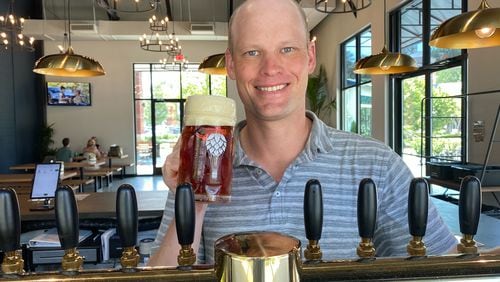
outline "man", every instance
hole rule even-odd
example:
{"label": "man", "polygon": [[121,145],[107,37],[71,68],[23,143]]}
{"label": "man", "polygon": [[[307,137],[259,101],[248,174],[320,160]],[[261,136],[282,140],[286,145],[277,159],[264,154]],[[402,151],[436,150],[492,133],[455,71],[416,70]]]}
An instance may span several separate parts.
{"label": "man", "polygon": [[64,147],[59,148],[56,153],[56,160],[58,161],[71,162],[73,161],[73,157],[77,154],[70,149],[70,139],[68,138],[63,138],[62,142],[63,146]]}
{"label": "man", "polygon": [[[374,242],[378,256],[406,255],[406,246],[410,238],[407,221],[407,194],[412,175],[399,156],[379,142],[328,127],[311,112],[306,112],[305,97],[308,75],[313,72],[316,64],[314,42],[309,41],[306,20],[301,8],[292,0],[247,0],[235,11],[230,22],[229,33],[229,46],[226,52],[226,65],[229,77],[236,80],[238,92],[245,108],[246,120],[240,123],[235,130],[235,158],[233,164],[233,186],[231,203],[222,205],[196,204],[196,229],[194,249],[198,249],[198,263],[214,263],[214,241],[226,234],[244,231],[259,230],[277,231],[299,238],[306,247],[303,213],[303,198],[305,182],[312,178],[319,179],[323,188],[324,220],[321,247],[326,260],[341,258],[356,258],[356,247],[359,241],[356,218],[356,207],[358,184],[364,177],[372,178],[377,186],[378,202],[378,219]],[[156,251],[150,261],[150,265],[175,265],[179,247],[177,242],[173,217],[173,193],[170,194],[156,241]],[[426,240],[429,254],[445,253],[455,248],[456,241],[431,204]],[[164,167],[164,179],[169,187],[174,187],[178,164],[178,148],[166,161]]]}

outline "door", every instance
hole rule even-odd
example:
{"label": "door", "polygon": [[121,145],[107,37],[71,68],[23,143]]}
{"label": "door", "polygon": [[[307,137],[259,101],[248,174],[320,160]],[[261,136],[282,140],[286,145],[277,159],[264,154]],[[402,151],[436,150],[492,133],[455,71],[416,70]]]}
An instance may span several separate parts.
{"label": "door", "polygon": [[161,169],[166,158],[172,151],[181,133],[181,102],[179,101],[156,100],[154,103],[153,122],[154,126],[152,142],[152,161],[153,173],[156,175],[161,175]]}

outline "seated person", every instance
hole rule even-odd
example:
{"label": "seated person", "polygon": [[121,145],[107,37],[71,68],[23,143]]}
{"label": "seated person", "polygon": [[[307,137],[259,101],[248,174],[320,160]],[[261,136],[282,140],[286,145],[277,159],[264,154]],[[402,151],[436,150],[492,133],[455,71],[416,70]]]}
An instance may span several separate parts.
{"label": "seated person", "polygon": [[72,162],[74,157],[76,156],[76,152],[73,152],[70,148],[70,139],[66,137],[62,141],[63,147],[59,148],[56,153],[56,161]]}
{"label": "seated person", "polygon": [[96,145],[96,141],[95,138],[92,138],[88,140],[87,145],[84,149],[83,152],[85,156],[85,153],[93,153],[96,157],[98,159],[102,157],[102,155]]}

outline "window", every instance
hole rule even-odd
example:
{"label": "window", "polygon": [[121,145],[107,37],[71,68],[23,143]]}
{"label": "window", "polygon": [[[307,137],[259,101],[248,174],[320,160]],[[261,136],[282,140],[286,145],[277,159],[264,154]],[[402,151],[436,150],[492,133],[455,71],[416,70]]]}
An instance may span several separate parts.
{"label": "window", "polygon": [[198,64],[188,64],[182,69],[180,65],[144,64],[134,64],[134,97],[137,174],[144,175],[159,174],[165,158],[171,151],[181,133],[184,105],[186,98],[192,95],[212,95],[227,96],[226,85],[226,77],[221,75],[209,75],[198,72]]}
{"label": "window", "polygon": [[371,29],[367,28],[341,44],[341,96],[341,129],[367,136],[371,136],[372,128],[372,91],[371,76],[367,75],[358,75],[353,72],[355,64],[361,58],[371,55]]}
{"label": "window", "polygon": [[393,49],[412,56],[417,62],[419,69],[415,72],[392,77],[393,81],[395,111],[394,120],[394,149],[402,155],[403,159],[410,168],[415,176],[425,176],[424,166],[427,161],[451,162],[456,161],[466,161],[466,142],[464,126],[466,122],[466,107],[465,99],[461,97],[449,97],[463,94],[465,87],[465,67],[466,55],[465,51],[450,49],[431,48],[428,44],[432,32],[445,20],[461,13],[465,8],[465,1],[457,0],[432,1],[428,0],[412,0],[391,14],[391,23],[395,32],[392,36]]}

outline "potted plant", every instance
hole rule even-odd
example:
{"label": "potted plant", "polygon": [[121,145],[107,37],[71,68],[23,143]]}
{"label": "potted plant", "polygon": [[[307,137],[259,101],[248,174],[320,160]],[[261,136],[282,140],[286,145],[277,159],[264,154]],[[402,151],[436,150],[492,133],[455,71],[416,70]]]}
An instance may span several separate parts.
{"label": "potted plant", "polygon": [[55,155],[57,149],[51,148],[52,143],[53,145],[54,143],[53,139],[54,131],[54,123],[53,123],[49,125],[43,124],[40,129],[39,144],[39,160],[42,161],[47,156]]}
{"label": "potted plant", "polygon": [[330,98],[328,92],[326,72],[323,66],[324,65],[320,65],[319,73],[310,75],[308,80],[308,84],[306,94],[310,110],[314,112],[319,118],[321,115],[328,114],[336,108],[336,102],[335,98]]}

